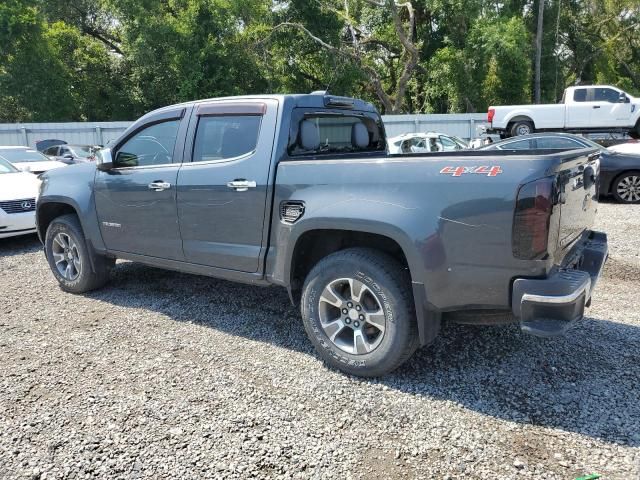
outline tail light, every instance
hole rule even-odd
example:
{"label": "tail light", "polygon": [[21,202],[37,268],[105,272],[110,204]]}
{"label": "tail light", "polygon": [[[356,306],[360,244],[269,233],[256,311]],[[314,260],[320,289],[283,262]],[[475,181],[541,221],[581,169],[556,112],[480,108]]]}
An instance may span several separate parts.
{"label": "tail light", "polygon": [[542,258],[547,252],[551,216],[553,208],[554,188],[555,183],[553,177],[548,177],[523,185],[520,189],[517,196],[514,219],[512,243],[513,253],[516,258],[530,260]]}
{"label": "tail light", "polygon": [[489,108],[487,118],[488,122],[491,123],[493,122],[493,119],[495,115],[495,109],[493,108]]}

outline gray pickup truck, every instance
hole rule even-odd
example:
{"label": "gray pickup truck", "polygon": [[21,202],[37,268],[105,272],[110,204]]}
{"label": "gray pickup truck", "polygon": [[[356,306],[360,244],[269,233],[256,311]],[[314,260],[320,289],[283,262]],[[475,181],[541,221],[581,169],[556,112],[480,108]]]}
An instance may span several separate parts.
{"label": "gray pickup truck", "polygon": [[139,119],[107,150],[100,152],[97,164],[80,164],[44,174],[37,207],[37,226],[52,272],[64,290],[79,294],[103,286],[117,257],[157,267],[258,285],[286,287],[293,302],[299,302],[305,329],[321,357],[330,366],[354,375],[379,376],[399,367],[419,347],[435,340],[442,321],[490,324],[519,321],[523,331],[542,336],[560,335],[583,316],[607,256],[607,235],[590,230],[597,208],[599,164],[597,148],[556,153],[479,151],[388,156],[382,120],[372,105],[358,100],[318,93],[305,95],[266,95],[203,100],[162,108]]}

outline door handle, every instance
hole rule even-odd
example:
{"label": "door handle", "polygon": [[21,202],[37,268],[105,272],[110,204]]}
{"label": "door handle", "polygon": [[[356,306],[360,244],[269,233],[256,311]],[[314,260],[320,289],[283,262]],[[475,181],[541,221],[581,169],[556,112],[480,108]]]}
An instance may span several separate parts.
{"label": "door handle", "polygon": [[227,183],[227,187],[231,188],[239,192],[244,192],[251,188],[256,188],[257,185],[255,181],[250,181],[242,179],[237,179]]}
{"label": "door handle", "polygon": [[148,188],[155,191],[160,192],[170,188],[171,184],[167,182],[160,181],[156,181],[148,184]]}
{"label": "door handle", "polygon": [[594,106],[593,105],[593,109],[599,109],[602,107],[600,106],[596,106],[598,105]]}

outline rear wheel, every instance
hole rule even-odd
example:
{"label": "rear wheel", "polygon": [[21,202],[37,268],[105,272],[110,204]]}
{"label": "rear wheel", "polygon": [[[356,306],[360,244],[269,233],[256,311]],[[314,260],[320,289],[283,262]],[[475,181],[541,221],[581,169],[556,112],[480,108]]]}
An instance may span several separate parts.
{"label": "rear wheel", "polygon": [[409,275],[393,258],[374,250],[355,248],[337,252],[321,260],[308,275],[303,288],[301,307],[305,329],[319,354],[329,366],[350,374],[368,377],[383,375],[394,370],[408,359],[418,347],[418,336]]}
{"label": "rear wheel", "polygon": [[614,197],[618,202],[632,204],[640,203],[640,171],[633,171],[629,172],[626,172],[619,176],[613,183],[612,192]]}
{"label": "rear wheel", "polygon": [[534,126],[532,122],[528,121],[517,121],[512,124],[510,131],[511,135],[515,137],[515,136],[528,135],[534,133]]}
{"label": "rear wheel", "polygon": [[47,230],[45,240],[45,251],[48,262],[53,273],[63,290],[73,293],[82,293],[96,289],[104,285],[109,277],[109,270],[115,261],[107,258],[92,254],[86,245],[85,239],[77,215],[69,214],[58,217],[52,221]]}
{"label": "rear wheel", "polygon": [[630,131],[629,132],[629,136],[632,138],[636,139],[640,139],[640,119],[636,124],[634,128]]}

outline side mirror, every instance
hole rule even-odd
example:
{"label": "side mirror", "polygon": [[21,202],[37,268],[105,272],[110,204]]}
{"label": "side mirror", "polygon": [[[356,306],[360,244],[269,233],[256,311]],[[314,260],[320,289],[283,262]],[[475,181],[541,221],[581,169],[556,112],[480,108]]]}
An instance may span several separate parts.
{"label": "side mirror", "polygon": [[618,103],[626,103],[628,100],[628,96],[627,98],[626,94],[621,92],[619,96]]}
{"label": "side mirror", "polygon": [[107,171],[113,169],[113,164],[111,148],[100,149],[96,154],[96,161],[97,169],[101,171]]}

